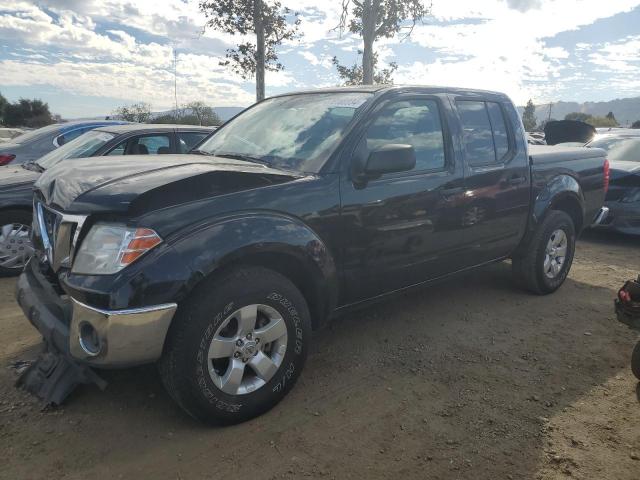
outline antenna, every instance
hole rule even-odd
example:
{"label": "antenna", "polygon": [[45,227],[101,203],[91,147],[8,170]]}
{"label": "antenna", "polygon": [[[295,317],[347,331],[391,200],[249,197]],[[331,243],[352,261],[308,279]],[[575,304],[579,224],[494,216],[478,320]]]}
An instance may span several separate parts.
{"label": "antenna", "polygon": [[177,55],[177,51],[174,45],[173,49],[174,63],[174,94],[175,108],[175,112],[174,117],[177,122],[178,119],[178,110],[177,89],[177,61],[178,63]]}

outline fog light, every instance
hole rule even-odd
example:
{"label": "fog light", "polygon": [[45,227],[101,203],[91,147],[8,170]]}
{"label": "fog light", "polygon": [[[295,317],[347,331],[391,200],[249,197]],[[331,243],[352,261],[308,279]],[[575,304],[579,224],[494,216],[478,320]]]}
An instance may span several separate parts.
{"label": "fog light", "polygon": [[102,347],[101,344],[100,339],[96,330],[89,322],[82,322],[79,326],[79,343],[83,351],[90,356],[97,356],[100,352]]}

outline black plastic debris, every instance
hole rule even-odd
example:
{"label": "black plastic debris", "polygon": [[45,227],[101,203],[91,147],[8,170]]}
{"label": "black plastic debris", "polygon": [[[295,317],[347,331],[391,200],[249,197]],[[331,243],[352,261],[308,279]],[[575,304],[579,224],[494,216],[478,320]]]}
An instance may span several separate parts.
{"label": "black plastic debris", "polygon": [[98,375],[91,368],[78,364],[59,353],[48,350],[44,352],[24,370],[16,382],[16,386],[25,390],[43,400],[46,405],[61,405],[71,392],[80,384],[95,384],[103,391],[108,383]]}
{"label": "black plastic debris", "polygon": [[615,308],[617,317],[619,321],[627,325],[632,329],[640,331],[640,275],[637,280],[628,280],[623,287],[619,290],[617,299],[615,301]]}

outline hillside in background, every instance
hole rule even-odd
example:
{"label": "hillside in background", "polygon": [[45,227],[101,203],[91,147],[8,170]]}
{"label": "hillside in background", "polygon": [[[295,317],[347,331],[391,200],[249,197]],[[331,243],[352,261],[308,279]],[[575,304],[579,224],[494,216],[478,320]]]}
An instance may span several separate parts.
{"label": "hillside in background", "polygon": [[[214,107],[213,109],[220,119],[224,122],[228,120],[242,111],[246,107]],[[108,115],[106,116],[101,116],[67,119],[64,121],[81,120],[101,120],[107,117],[114,118],[113,115]],[[152,119],[157,118],[161,116],[174,113],[174,110],[165,110],[167,111],[155,112],[152,113]],[[186,112],[190,114],[190,111]]]}
{"label": "hillside in background", "polygon": [[[223,122],[228,120],[243,110],[244,110],[244,107],[213,107],[214,111]],[[168,111],[154,112],[152,114],[152,118],[156,118],[165,115],[174,113],[174,110],[166,110]],[[191,113],[189,109],[186,109],[186,113]]]}
{"label": "hillside in background", "polygon": [[[612,111],[619,123],[623,126],[627,126],[637,120],[640,120],[640,97],[617,99],[605,102],[589,102],[581,103],[560,101],[551,105],[551,118],[558,120],[564,119],[567,114],[575,112],[579,112],[589,114],[595,116],[604,116]],[[549,104],[536,105],[536,115],[538,124],[547,119],[549,114]],[[518,107],[518,111],[522,115],[524,107]]]}

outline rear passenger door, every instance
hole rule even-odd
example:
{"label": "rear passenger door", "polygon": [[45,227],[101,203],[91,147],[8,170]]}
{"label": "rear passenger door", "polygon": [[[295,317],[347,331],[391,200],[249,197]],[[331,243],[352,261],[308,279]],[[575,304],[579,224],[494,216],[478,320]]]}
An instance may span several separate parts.
{"label": "rear passenger door", "polygon": [[456,213],[456,219],[464,229],[471,242],[470,247],[473,252],[473,263],[479,264],[506,256],[517,246],[526,226],[530,201],[530,170],[525,148],[517,139],[523,136],[517,114],[510,103],[491,98],[471,98],[457,97],[454,101],[462,129],[461,140],[465,169],[465,196]]}

